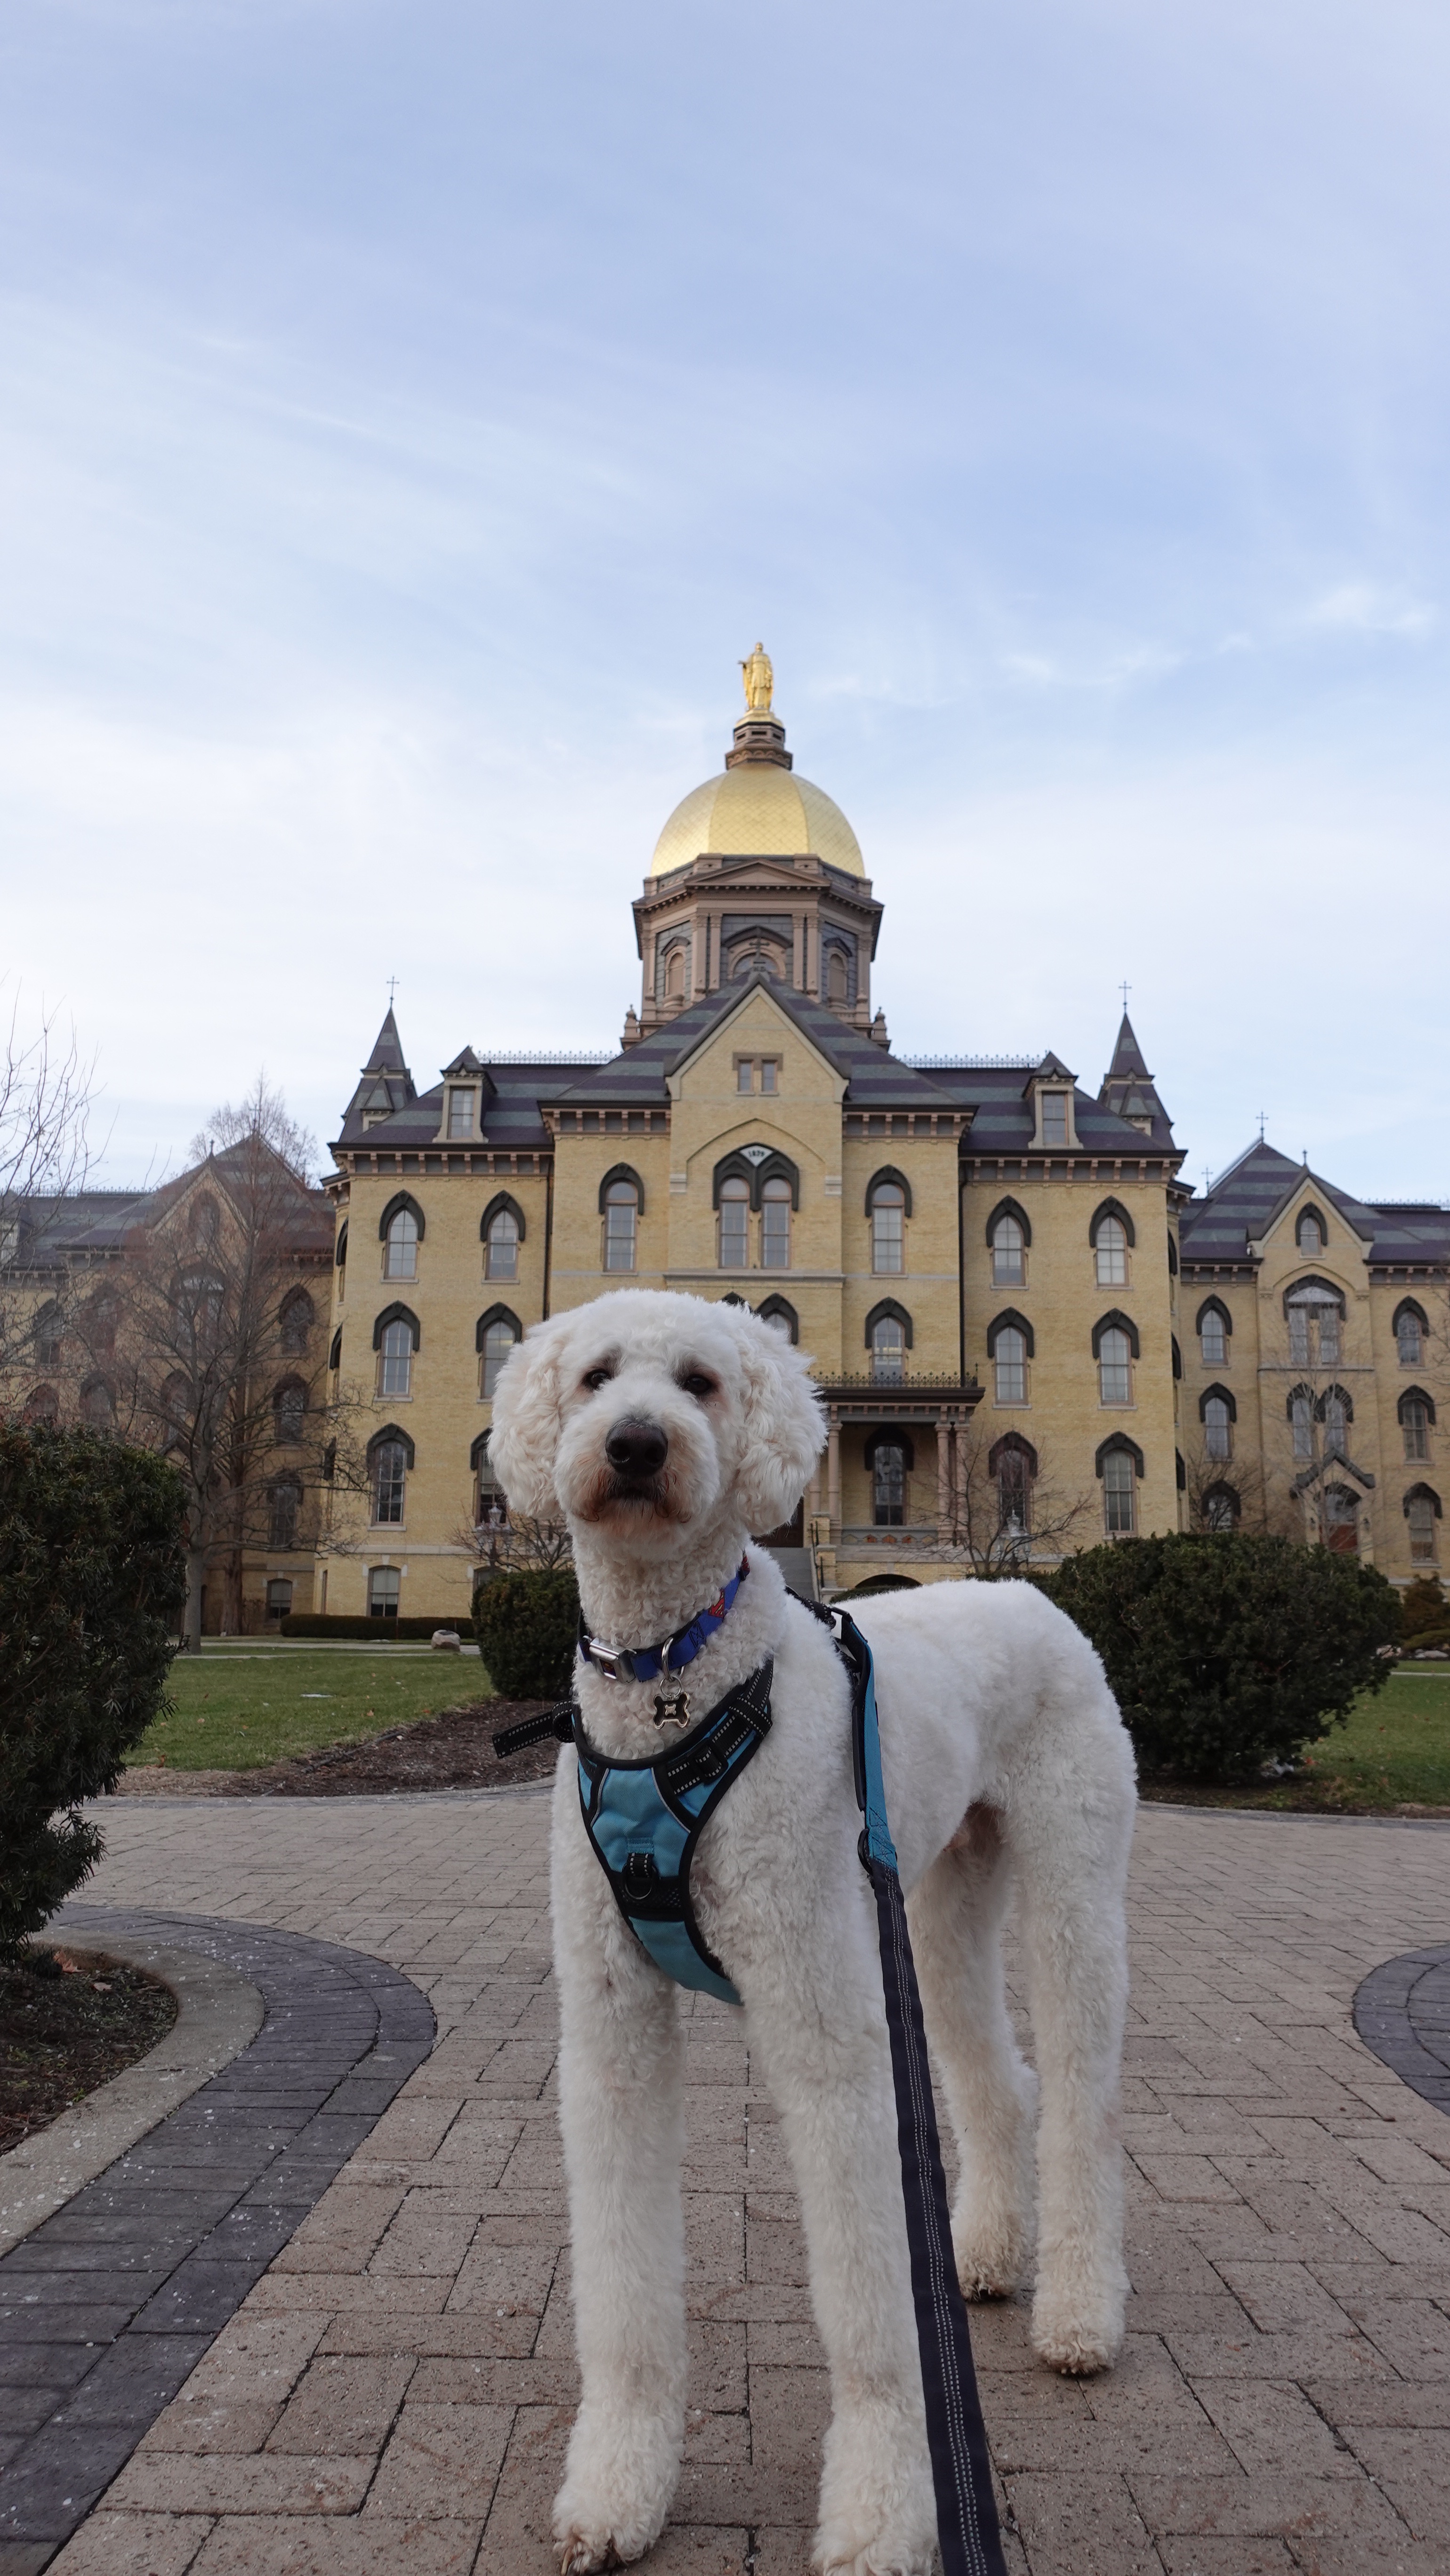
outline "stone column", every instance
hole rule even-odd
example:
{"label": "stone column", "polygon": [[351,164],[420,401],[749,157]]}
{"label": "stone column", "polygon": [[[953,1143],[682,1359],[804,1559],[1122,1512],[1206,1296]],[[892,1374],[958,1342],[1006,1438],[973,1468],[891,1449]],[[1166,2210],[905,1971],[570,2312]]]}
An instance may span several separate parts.
{"label": "stone column", "polygon": [[827,1507],[830,1519],[833,1540],[839,1537],[841,1522],[840,1432],[836,1414],[833,1408],[829,1417],[827,1483]]}
{"label": "stone column", "polygon": [[946,1544],[950,1538],[951,1518],[951,1427],[945,1416],[939,1416],[936,1426],[937,1460],[937,1527],[939,1544]]}

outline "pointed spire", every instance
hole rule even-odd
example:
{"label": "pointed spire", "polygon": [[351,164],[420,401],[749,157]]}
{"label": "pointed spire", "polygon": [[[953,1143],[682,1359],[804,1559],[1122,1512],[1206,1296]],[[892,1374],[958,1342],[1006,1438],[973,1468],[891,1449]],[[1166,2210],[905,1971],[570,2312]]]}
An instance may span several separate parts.
{"label": "pointed spire", "polygon": [[405,1061],[393,1009],[390,1004],[368,1060],[362,1069],[364,1073],[374,1074],[406,1071]]}
{"label": "pointed spire", "polygon": [[1106,1080],[1135,1079],[1141,1082],[1151,1081],[1151,1076],[1126,1010],[1123,1014],[1112,1060]]}
{"label": "pointed spire", "polygon": [[1172,1144],[1171,1123],[1153,1085],[1151,1074],[1125,1008],[1122,1016],[1112,1060],[1099,1092],[1099,1103],[1159,1144]]}

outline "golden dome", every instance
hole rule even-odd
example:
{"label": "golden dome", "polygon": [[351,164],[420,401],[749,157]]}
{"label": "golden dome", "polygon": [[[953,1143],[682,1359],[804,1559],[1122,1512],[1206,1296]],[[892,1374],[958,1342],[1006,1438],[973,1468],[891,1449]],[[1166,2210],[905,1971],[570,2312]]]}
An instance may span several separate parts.
{"label": "golden dome", "polygon": [[658,839],[648,874],[661,876],[707,852],[756,856],[814,855],[827,864],[861,878],[866,873],[860,848],[849,822],[834,801],[811,782],[775,766],[760,764],[727,771],[701,784],[675,808]]}
{"label": "golden dome", "polygon": [[701,784],[674,809],[658,839],[648,875],[662,876],[706,854],[789,857],[813,855],[833,867],[863,879],[866,873],[860,848],[850,824],[831,798],[809,781],[793,774],[783,726],[772,710],[773,672],[760,644],[743,667],[748,713],[735,726],[734,745],[723,772]]}

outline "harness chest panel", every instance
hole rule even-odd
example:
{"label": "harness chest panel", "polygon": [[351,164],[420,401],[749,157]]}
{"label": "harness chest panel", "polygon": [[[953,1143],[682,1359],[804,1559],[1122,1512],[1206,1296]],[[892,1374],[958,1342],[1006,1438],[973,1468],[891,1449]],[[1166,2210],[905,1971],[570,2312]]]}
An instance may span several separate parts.
{"label": "harness chest panel", "polygon": [[768,1659],[755,1674],[718,1704],[691,1733],[663,1754],[632,1761],[612,1759],[590,1745],[577,1709],[573,1721],[582,1816],[588,1836],[624,1917],[656,1964],[677,1983],[739,2005],[739,1994],[703,1938],[690,1897],[690,1868],[702,1828],[769,1732],[773,1659]]}

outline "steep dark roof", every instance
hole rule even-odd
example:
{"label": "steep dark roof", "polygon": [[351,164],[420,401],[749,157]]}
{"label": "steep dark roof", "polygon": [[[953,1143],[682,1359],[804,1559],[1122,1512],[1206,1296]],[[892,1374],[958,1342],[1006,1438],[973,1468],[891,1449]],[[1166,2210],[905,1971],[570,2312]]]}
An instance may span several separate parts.
{"label": "steep dark roof", "polygon": [[363,1071],[367,1073],[407,1072],[401,1041],[393,1010],[390,1005]]}
{"label": "steep dark roof", "polygon": [[1183,1259],[1195,1262],[1241,1262],[1248,1258],[1248,1242],[1261,1240],[1301,1185],[1308,1183],[1328,1218],[1333,1209],[1353,1235],[1367,1246],[1375,1265],[1418,1265],[1450,1259],[1450,1212],[1420,1204],[1402,1208],[1361,1202],[1260,1139],[1218,1178],[1204,1198],[1190,1201],[1181,1214],[1180,1239]]}
{"label": "steep dark roof", "polygon": [[1100,1104],[1126,1120],[1149,1123],[1139,1127],[1155,1145],[1173,1146],[1171,1122],[1157,1094],[1144,1056],[1125,1010],[1121,1023],[1113,1056],[1098,1096]]}
{"label": "steep dark roof", "polygon": [[605,1065],[574,1076],[569,1088],[554,1096],[570,1105],[639,1106],[668,1100],[667,1079],[754,988],[764,989],[807,1039],[847,1080],[847,1107],[943,1109],[957,1105],[934,1077],[921,1074],[826,1008],[758,973],[702,998]]}

